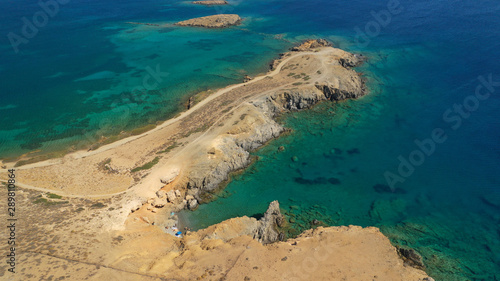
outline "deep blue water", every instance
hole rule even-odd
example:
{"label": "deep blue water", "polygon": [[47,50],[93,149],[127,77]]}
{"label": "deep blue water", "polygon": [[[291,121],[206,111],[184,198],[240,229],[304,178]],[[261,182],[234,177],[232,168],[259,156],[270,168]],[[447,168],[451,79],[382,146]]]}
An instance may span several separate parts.
{"label": "deep blue water", "polygon": [[[324,103],[311,110],[283,116],[282,122],[294,130],[291,134],[274,141],[254,154],[260,157],[247,171],[234,177],[221,198],[183,215],[194,228],[201,228],[231,217],[263,213],[270,201],[278,199],[298,230],[309,227],[310,220],[317,218],[329,225],[374,225],[380,227],[394,244],[413,247],[422,254],[430,274],[440,280],[500,280],[500,121],[500,87],[496,81],[500,81],[500,3],[496,1],[401,1],[398,6],[395,1],[234,1],[226,8],[194,7],[185,2],[163,1],[124,2],[106,1],[70,1],[16,54],[5,35],[0,44],[0,76],[1,86],[0,115],[1,155],[17,154],[41,147],[45,149],[95,140],[93,135],[111,133],[168,118],[174,114],[188,95],[198,90],[218,87],[240,81],[245,73],[254,74],[265,71],[268,60],[302,39],[310,37],[323,37],[348,50],[365,53],[370,60],[358,69],[367,77],[370,94],[362,99],[334,104]],[[212,14],[217,12],[237,13],[246,18],[242,26],[226,30],[206,30],[171,27],[160,29],[126,24],[127,21],[169,23],[192,17]],[[39,9],[35,1],[1,2],[0,33],[21,32],[23,16],[30,18]],[[408,160],[411,153],[417,163],[413,173],[390,189],[384,175],[388,172],[398,175],[399,155]],[[434,129],[441,129],[447,138],[428,155],[418,153],[416,142],[431,138]],[[161,78],[155,87],[144,87],[142,81],[148,74],[147,67],[157,68],[170,74]],[[389,6],[395,11],[378,31],[372,13],[379,14]],[[487,81],[490,75],[496,86],[480,88],[481,100],[473,98],[483,76]],[[129,95],[133,88],[146,88],[146,94]],[[370,36],[356,38],[357,30],[366,32],[367,25]],[[462,117],[455,107],[465,103]],[[286,148],[284,152],[278,152],[279,145]]]}

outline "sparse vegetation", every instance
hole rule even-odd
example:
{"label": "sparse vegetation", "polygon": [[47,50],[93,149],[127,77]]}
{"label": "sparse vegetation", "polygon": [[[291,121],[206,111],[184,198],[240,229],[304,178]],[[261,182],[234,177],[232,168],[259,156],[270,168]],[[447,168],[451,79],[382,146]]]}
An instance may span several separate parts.
{"label": "sparse vegetation", "polygon": [[225,100],[225,101],[221,103],[219,107],[223,107],[228,105],[233,102],[231,101],[233,100]]}
{"label": "sparse vegetation", "polygon": [[292,85],[296,86],[304,84],[301,82],[297,82],[292,84]]}
{"label": "sparse vegetation", "polygon": [[137,172],[142,170],[146,170],[151,168],[159,162],[160,158],[161,157],[155,157],[153,160],[141,166],[135,168],[131,170],[132,173]]}
{"label": "sparse vegetation", "polygon": [[54,199],[60,199],[63,197],[61,196],[53,193],[49,193],[45,196],[47,196],[47,198]]}
{"label": "sparse vegetation", "polygon": [[202,126],[197,128],[187,132],[187,133],[182,136],[183,137],[187,137],[194,133],[202,132],[207,130],[209,128],[209,124],[205,124]]}
{"label": "sparse vegetation", "polygon": [[180,145],[176,142],[173,143],[173,144],[169,146],[165,149],[161,151],[157,152],[157,154],[168,153],[179,146]]}
{"label": "sparse vegetation", "polygon": [[49,200],[46,198],[40,197],[33,201],[34,204],[42,204],[46,206],[51,206],[61,204],[65,204],[69,202],[67,201],[55,201]]}
{"label": "sparse vegetation", "polygon": [[106,205],[100,202],[94,204],[93,205],[92,203],[91,208],[98,209],[106,207]]}
{"label": "sparse vegetation", "polygon": [[32,202],[36,204],[43,203],[48,203],[48,200],[45,198],[39,198],[34,201]]}
{"label": "sparse vegetation", "polygon": [[226,113],[230,111],[233,107],[231,106],[223,110],[222,111],[221,113]]}
{"label": "sparse vegetation", "polygon": [[110,167],[108,166],[111,162],[111,158],[106,158],[106,159],[97,164],[98,169],[108,171],[110,171]]}

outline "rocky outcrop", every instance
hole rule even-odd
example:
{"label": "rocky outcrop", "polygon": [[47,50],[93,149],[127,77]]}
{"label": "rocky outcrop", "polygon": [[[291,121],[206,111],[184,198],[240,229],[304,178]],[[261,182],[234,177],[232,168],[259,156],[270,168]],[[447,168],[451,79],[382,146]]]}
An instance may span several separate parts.
{"label": "rocky outcrop", "polygon": [[351,56],[347,56],[343,58],[340,58],[339,61],[342,66],[346,68],[354,67],[358,66],[365,61],[366,61],[367,58],[361,54],[352,54]]}
{"label": "rocky outcrop", "polygon": [[220,14],[218,15],[214,15],[191,19],[184,21],[179,22],[174,25],[181,26],[192,26],[196,27],[215,28],[223,28],[239,24],[242,20],[238,15],[234,14]]}
{"label": "rocky outcrop", "polygon": [[178,168],[173,168],[169,170],[160,178],[160,182],[164,184],[168,184],[175,180],[178,175],[179,175],[180,169]]}
{"label": "rocky outcrop", "polygon": [[332,46],[332,43],[331,43],[324,39],[310,39],[308,40],[307,40],[298,46],[291,48],[291,51],[296,52],[304,51],[308,51],[312,49],[323,47],[327,47]]}
{"label": "rocky outcrop", "polygon": [[[187,183],[188,193],[202,203],[204,193],[213,191],[219,187],[221,183],[227,180],[231,172],[244,168],[250,163],[250,155],[248,151],[255,149],[263,145],[268,141],[279,136],[286,129],[274,121],[275,117],[286,112],[305,109],[325,100],[338,101],[358,98],[366,94],[362,78],[349,67],[357,65],[362,62],[362,58],[353,54],[341,51],[338,56],[332,57],[327,63],[333,69],[329,75],[316,74],[318,79],[313,83],[281,90],[257,97],[246,105],[252,113],[247,116],[241,115],[241,121],[237,120],[238,125],[234,125],[234,129],[225,134],[219,135],[214,142],[212,147],[208,147],[204,155],[196,156],[196,163],[191,166],[187,175]],[[329,45],[326,40],[311,40],[306,42],[308,47]]]}
{"label": "rocky outcrop", "polygon": [[397,250],[398,253],[406,264],[410,266],[414,267],[418,269],[424,270],[425,268],[422,258],[415,250],[406,248],[402,248],[398,247]]}
{"label": "rocky outcrop", "polygon": [[285,237],[284,233],[278,231],[279,227],[282,227],[285,221],[283,215],[281,214],[278,201],[272,201],[269,206],[268,209],[264,215],[258,222],[257,228],[254,233],[253,238],[257,240],[263,244],[267,244],[279,241],[283,241]]}
{"label": "rocky outcrop", "polygon": [[193,4],[206,5],[224,5],[228,4],[228,2],[224,0],[205,0],[203,1],[196,1],[192,2]]}
{"label": "rocky outcrop", "polygon": [[339,101],[347,99],[355,99],[365,95],[363,88],[359,88],[355,91],[351,91],[339,88],[332,84],[327,82],[328,83],[322,84],[317,84],[316,87],[317,88],[324,93],[325,97],[329,100],[335,101]]}

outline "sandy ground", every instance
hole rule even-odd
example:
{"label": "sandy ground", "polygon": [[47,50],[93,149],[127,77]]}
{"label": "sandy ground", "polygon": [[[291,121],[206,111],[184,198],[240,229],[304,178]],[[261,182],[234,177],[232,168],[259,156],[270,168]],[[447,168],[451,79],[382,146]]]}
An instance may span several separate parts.
{"label": "sandy ground", "polygon": [[[248,82],[227,87],[216,92],[189,110],[148,132],[104,146],[94,151],[79,151],[63,157],[16,168],[18,216],[17,233],[17,273],[10,276],[5,263],[0,263],[0,278],[15,277],[11,280],[422,280],[426,276],[424,272],[404,265],[387,239],[376,228],[335,227],[311,231],[294,240],[264,246],[245,234],[245,227],[253,223],[250,218],[237,218],[176,239],[164,230],[176,222],[169,214],[185,197],[184,175],[194,167],[200,158],[213,157],[206,154],[222,134],[244,133],[259,120],[259,114],[249,102],[257,98],[280,90],[310,85],[328,78],[334,83],[340,83],[342,76],[334,79],[329,77],[338,65],[338,58],[346,52],[332,48],[321,48],[305,52],[292,52],[282,58],[275,70]],[[161,189],[167,191],[176,189],[182,195],[173,202],[160,207],[152,207],[156,192]],[[167,186],[159,179],[174,170],[179,172]],[[158,163],[151,168],[135,172],[131,170],[156,159]],[[6,222],[6,212],[1,212],[0,219]],[[3,199],[0,205],[2,210],[8,209]],[[2,253],[8,250],[4,243],[0,248]],[[0,174],[5,180],[6,171],[1,169]],[[2,188],[2,198],[6,198],[6,189]],[[52,196],[49,191],[63,197]]]}

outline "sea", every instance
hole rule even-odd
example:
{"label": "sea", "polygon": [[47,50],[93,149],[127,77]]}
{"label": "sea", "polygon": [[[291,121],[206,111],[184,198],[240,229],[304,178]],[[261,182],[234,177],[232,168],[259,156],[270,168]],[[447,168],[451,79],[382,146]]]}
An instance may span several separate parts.
{"label": "sea", "polygon": [[[0,9],[0,159],[13,159],[19,155],[85,148],[103,138],[167,120],[184,109],[184,102],[195,93],[241,82],[245,75],[255,76],[267,72],[271,60],[307,38],[325,38],[337,47],[367,56],[367,62],[355,69],[364,76],[369,94],[360,99],[336,103],[324,102],[308,110],[286,114],[278,120],[292,131],[251,153],[256,160],[245,170],[233,175],[224,190],[213,194],[213,200],[194,211],[185,211],[180,214],[192,229],[200,229],[236,216],[261,216],[271,201],[278,200],[291,226],[288,236],[293,236],[312,226],[313,219],[327,226],[349,225],[376,226],[397,246],[414,248],[422,257],[428,274],[437,280],[500,280],[500,2],[496,0],[354,0],[346,1],[308,0],[229,0],[228,6],[196,6],[187,1],[159,0],[130,1],[92,0],[1,0]],[[173,26],[176,21],[219,13],[238,14],[244,19],[241,25],[225,29],[206,29]]]}

